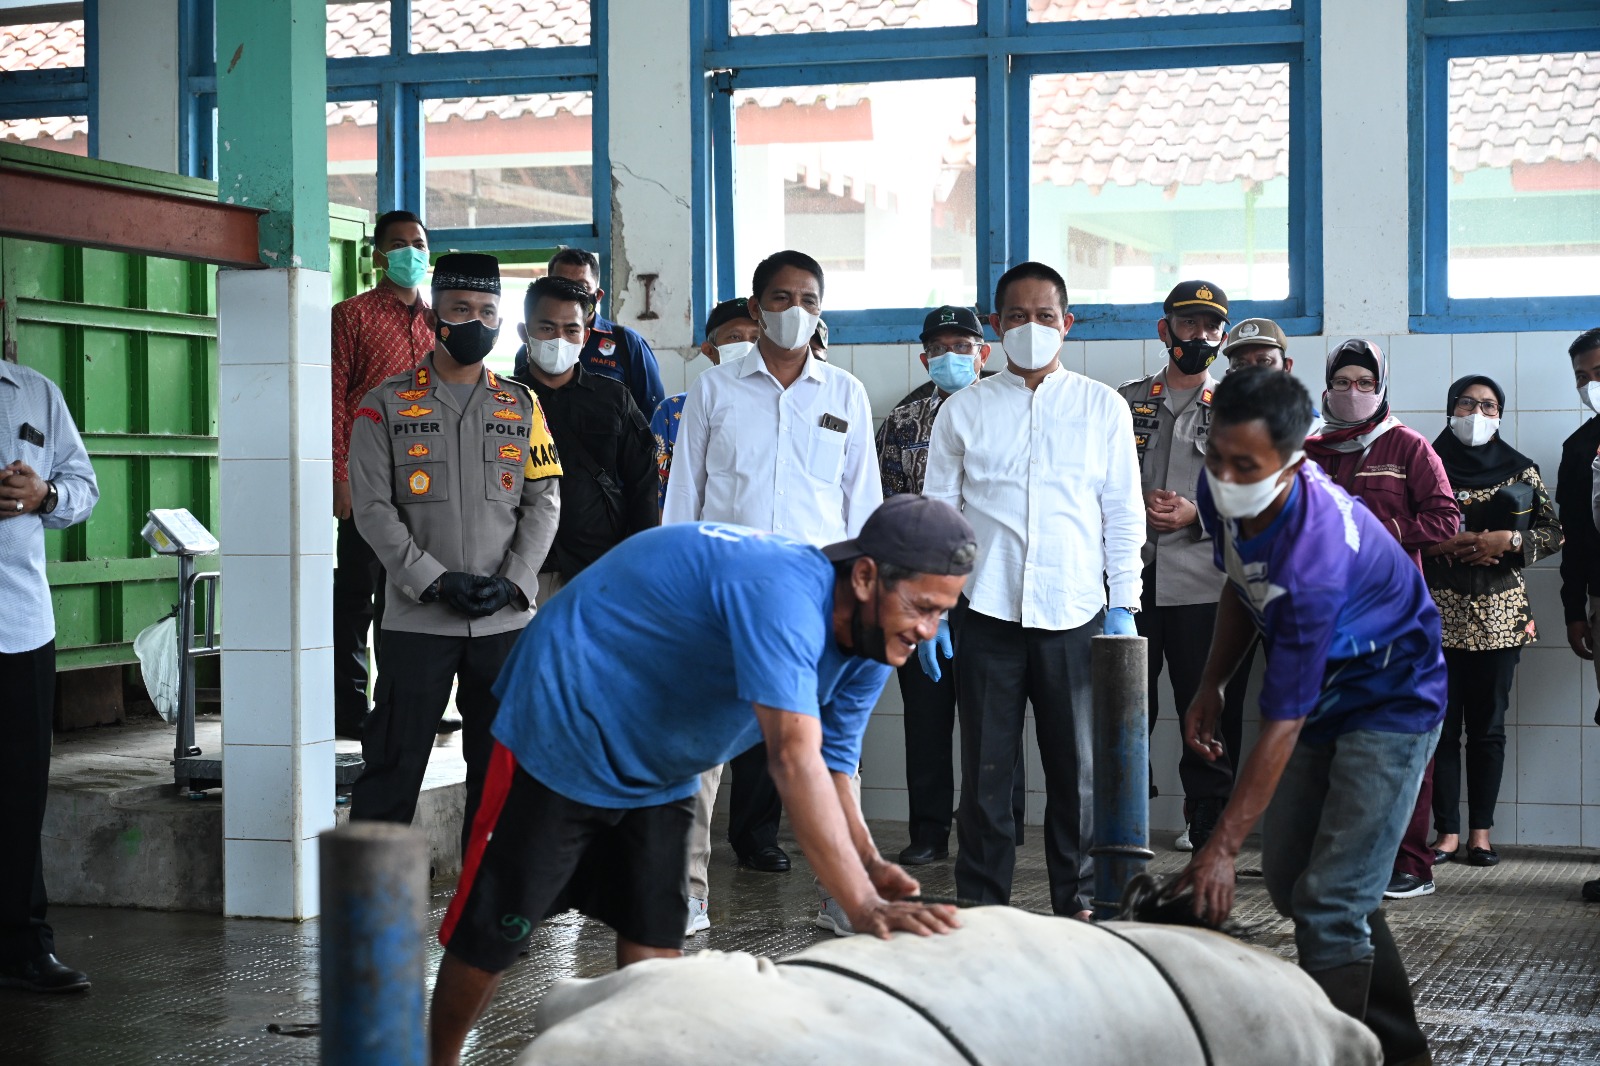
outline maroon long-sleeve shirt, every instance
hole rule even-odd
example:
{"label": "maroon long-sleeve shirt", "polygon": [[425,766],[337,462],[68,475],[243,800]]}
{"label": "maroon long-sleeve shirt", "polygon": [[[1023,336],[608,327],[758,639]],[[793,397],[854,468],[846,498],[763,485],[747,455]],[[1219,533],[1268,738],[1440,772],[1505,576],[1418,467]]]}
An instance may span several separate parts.
{"label": "maroon long-sleeve shirt", "polygon": [[1459,511],[1443,464],[1427,439],[1410,427],[1395,426],[1377,439],[1368,451],[1312,456],[1337,484],[1362,501],[1397,538],[1420,568],[1422,549],[1455,535],[1459,530]]}

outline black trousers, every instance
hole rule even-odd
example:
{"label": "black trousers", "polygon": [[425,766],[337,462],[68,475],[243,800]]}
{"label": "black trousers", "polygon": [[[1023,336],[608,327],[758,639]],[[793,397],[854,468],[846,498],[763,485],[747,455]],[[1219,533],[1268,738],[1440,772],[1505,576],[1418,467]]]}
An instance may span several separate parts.
{"label": "black trousers", "polygon": [[362,747],[366,766],[352,793],[351,820],[373,820],[411,824],[439,725],[449,701],[452,682],[456,683],[456,706],[463,720],[463,753],[466,764],[466,806],[461,839],[463,855],[481,794],[493,745],[491,729],[499,704],[491,689],[521,630],[480,637],[442,636],[390,630],[383,635],[390,665],[379,674],[374,707],[362,736]]}
{"label": "black trousers", "polygon": [[768,770],[766,744],[760,743],[729,761],[730,790],[728,839],[738,856],[744,857],[767,847],[776,846],[782,811],[781,798]]}
{"label": "black trousers", "polygon": [[0,855],[4,855],[0,876],[0,965],[24,962],[54,951],[53,931],[46,921],[47,900],[42,869],[41,835],[47,799],[55,685],[55,645],[53,641],[23,653],[0,653],[0,809]]}
{"label": "black trousers", "polygon": [[1503,770],[1506,738],[1505,719],[1512,685],[1520,656],[1520,648],[1473,651],[1445,648],[1448,683],[1447,710],[1435,758],[1433,781],[1432,807],[1435,829],[1442,835],[1460,834],[1461,741],[1464,730],[1469,829],[1492,829]]}
{"label": "black trousers", "polygon": [[382,643],[381,628],[373,629],[374,618],[381,619],[385,595],[385,573],[374,552],[359,533],[353,520],[343,519],[338,521],[333,592],[334,709],[336,733],[357,737],[369,711],[368,631],[373,630],[373,662]]}
{"label": "black trousers", "polygon": [[[958,709],[953,664],[944,665],[944,676],[937,682],[929,677],[915,656],[896,671],[904,708],[903,724],[909,809],[909,835],[912,845],[926,845],[941,851],[948,846],[955,802],[955,776],[951,750]],[[1023,751],[1019,743],[1012,796],[1016,843],[1021,844],[1026,805],[1026,769]]]}
{"label": "black trousers", "polygon": [[[1145,603],[1135,618],[1138,632],[1148,640],[1149,729],[1153,734],[1160,716],[1158,683],[1164,663],[1172,683],[1181,738],[1183,719],[1202,679],[1216,621],[1217,605],[1213,603],[1160,607],[1154,605],[1152,568],[1146,568]],[[1225,753],[1215,761],[1209,761],[1181,743],[1179,774],[1187,805],[1200,798],[1225,800],[1230,797],[1240,755],[1243,710],[1255,645],[1226,689],[1220,726]]]}
{"label": "black trousers", "polygon": [[1062,631],[1035,629],[985,616],[962,603],[952,615],[955,678],[961,714],[962,799],[957,815],[958,854],[954,869],[958,897],[986,904],[1009,904],[1015,863],[1012,795],[1016,762],[1028,702],[1032,702],[1047,795],[1044,834],[1053,913],[1069,915],[1088,908],[1092,889],[1092,843],[1093,789],[1090,640],[1103,629],[1103,611],[1077,629]]}

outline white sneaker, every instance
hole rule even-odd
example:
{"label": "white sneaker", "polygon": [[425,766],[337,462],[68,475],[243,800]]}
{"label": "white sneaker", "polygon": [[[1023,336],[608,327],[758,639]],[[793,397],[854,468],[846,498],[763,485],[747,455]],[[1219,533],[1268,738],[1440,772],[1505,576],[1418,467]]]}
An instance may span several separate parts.
{"label": "white sneaker", "polygon": [[688,918],[685,935],[690,936],[710,928],[710,923],[708,913],[708,903],[706,899],[690,897],[688,903]]}
{"label": "white sneaker", "polygon": [[1182,852],[1192,852],[1194,849],[1191,839],[1190,832],[1190,828],[1187,823],[1184,831],[1177,837],[1174,844],[1175,850]]}
{"label": "white sneaker", "polygon": [[831,897],[825,897],[813,923],[820,928],[830,931],[837,937],[853,936],[855,932],[841,906]]}

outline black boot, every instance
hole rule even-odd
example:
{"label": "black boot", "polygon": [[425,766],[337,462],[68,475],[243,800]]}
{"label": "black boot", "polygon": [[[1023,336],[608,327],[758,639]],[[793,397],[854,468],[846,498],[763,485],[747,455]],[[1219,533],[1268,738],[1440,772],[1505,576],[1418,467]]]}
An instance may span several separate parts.
{"label": "black boot", "polygon": [[1365,1022],[1378,1037],[1383,1049],[1385,1066],[1428,1066],[1432,1062],[1427,1040],[1417,1021],[1409,979],[1383,912],[1379,909],[1368,916],[1374,952],[1370,995]]}
{"label": "black boot", "polygon": [[1318,971],[1307,971],[1308,975],[1320,986],[1336,1008],[1359,1021],[1364,1021],[1368,1008],[1368,993],[1373,970],[1373,959],[1369,957],[1349,964]]}

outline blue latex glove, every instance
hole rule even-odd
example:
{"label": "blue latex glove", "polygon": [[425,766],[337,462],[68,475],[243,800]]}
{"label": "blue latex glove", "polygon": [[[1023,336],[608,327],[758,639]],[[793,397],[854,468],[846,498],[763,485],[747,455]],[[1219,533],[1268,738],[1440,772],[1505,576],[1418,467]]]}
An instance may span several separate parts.
{"label": "blue latex glove", "polygon": [[945,659],[953,658],[953,651],[948,618],[940,618],[935,639],[918,643],[917,652],[920,663],[926,675],[936,682],[941,680],[942,672],[938,661],[941,653]]}
{"label": "blue latex glove", "polygon": [[1137,636],[1137,631],[1133,614],[1128,608],[1114,607],[1107,611],[1104,622],[1103,635],[1112,636]]}

